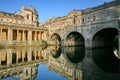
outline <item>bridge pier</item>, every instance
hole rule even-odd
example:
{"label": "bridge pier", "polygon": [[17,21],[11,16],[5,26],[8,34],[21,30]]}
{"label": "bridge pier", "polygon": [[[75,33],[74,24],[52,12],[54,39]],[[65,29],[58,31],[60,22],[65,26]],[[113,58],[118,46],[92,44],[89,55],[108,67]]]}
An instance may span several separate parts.
{"label": "bridge pier", "polygon": [[119,48],[118,57],[120,60],[120,20],[118,23],[118,44]]}
{"label": "bridge pier", "polygon": [[118,57],[120,60],[120,31],[119,29],[118,37],[118,41],[119,47]]}
{"label": "bridge pier", "polygon": [[61,46],[65,46],[65,39],[62,39],[61,42]]}
{"label": "bridge pier", "polygon": [[88,49],[92,49],[92,40],[88,38],[85,40],[85,48]]}

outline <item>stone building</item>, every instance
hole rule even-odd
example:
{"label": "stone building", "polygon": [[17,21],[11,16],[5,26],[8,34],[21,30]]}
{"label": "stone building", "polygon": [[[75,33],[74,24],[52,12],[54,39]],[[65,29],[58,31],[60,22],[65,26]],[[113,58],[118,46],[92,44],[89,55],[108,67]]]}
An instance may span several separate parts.
{"label": "stone building", "polygon": [[106,3],[106,2],[103,4],[92,8],[88,8],[82,12],[82,23],[84,24],[88,24],[92,22],[93,23],[101,21],[110,19],[111,18],[116,18],[120,16],[119,12],[120,14],[119,7],[120,7],[119,3],[115,2],[117,1],[111,1],[113,2]]}
{"label": "stone building", "polygon": [[54,31],[68,29],[74,26],[80,26],[82,23],[81,19],[82,11],[83,10],[77,10],[76,9],[72,10],[69,14],[68,12],[68,15],[61,17],[54,17],[50,19],[49,19],[46,21],[40,24],[40,27],[45,27],[49,29],[50,31],[48,32],[54,32]]}
{"label": "stone building", "polygon": [[43,29],[38,26],[39,25],[38,20],[38,14],[36,10],[36,9],[31,6],[28,8],[24,8],[26,7],[22,6],[22,10],[17,12],[19,13],[17,14],[16,12],[14,13],[0,12],[0,44],[2,45],[6,44],[9,45],[13,44],[18,45],[16,44],[20,45],[18,44],[28,45],[26,44],[32,45],[34,41],[35,42],[38,43],[36,44],[41,43],[39,42],[47,37],[45,37],[46,35],[46,31],[48,30]]}
{"label": "stone building", "polygon": [[[92,35],[95,31],[96,33],[95,29],[97,30],[98,27],[95,26],[100,26],[101,24],[109,22],[107,23],[111,22],[109,21],[114,22],[115,20],[119,20],[120,18],[119,19],[120,13],[120,2],[116,0],[117,1],[113,1],[106,3],[106,2],[101,5],[99,5],[95,7],[89,8],[82,10],[77,10],[73,9],[69,14],[68,12],[68,15],[60,17],[54,17],[40,24],[40,27],[43,27],[48,28],[49,37],[47,37],[50,42],[48,43],[54,42],[51,44],[63,44],[67,45],[68,43],[72,45],[76,45],[74,44],[71,43],[76,43],[80,42],[80,37],[75,37],[78,36],[79,34],[84,37],[85,38],[90,38],[90,35]],[[86,43],[90,41],[91,40],[86,40],[88,41],[84,43]],[[104,26],[101,26],[101,28],[104,28]],[[73,41],[77,40],[76,41],[76,42]],[[105,27],[107,27],[106,25]],[[76,34],[74,34],[75,32]],[[78,35],[77,34],[78,33],[79,33]],[[90,33],[89,32],[90,30]]]}
{"label": "stone building", "polygon": [[73,9],[69,14],[68,12],[68,15],[60,17],[54,17],[50,19],[49,19],[46,21],[40,24],[41,27],[46,27],[50,29],[52,31],[60,30],[65,29],[69,29],[67,28],[79,26],[83,27],[84,24],[89,24],[87,23],[94,22],[104,20],[111,18],[114,18],[120,16],[120,14],[118,13],[120,13],[119,9],[120,5],[119,5],[120,3],[116,1],[111,1],[113,2],[106,3],[106,2],[103,4],[92,8],[88,8],[83,10],[77,10]]}

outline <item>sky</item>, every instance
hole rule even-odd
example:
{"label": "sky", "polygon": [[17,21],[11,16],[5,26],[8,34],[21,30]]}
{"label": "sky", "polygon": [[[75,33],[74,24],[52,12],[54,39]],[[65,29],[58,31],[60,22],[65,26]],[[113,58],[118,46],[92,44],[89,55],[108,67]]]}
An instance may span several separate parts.
{"label": "sky", "polygon": [[37,10],[39,17],[39,21],[40,23],[43,22],[48,19],[54,17],[58,17],[65,16],[74,9],[75,9],[79,10],[93,7],[103,4],[105,2],[109,2],[114,0],[0,0],[0,11],[12,13],[16,12],[14,11],[18,12],[19,9],[21,11],[22,4],[23,5],[27,8],[31,6],[32,6]]}

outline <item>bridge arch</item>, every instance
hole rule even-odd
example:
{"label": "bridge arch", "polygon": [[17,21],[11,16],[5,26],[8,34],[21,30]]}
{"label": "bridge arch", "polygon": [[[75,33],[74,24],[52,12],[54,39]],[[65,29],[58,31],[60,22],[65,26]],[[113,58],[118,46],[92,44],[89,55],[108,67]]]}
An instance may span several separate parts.
{"label": "bridge arch", "polygon": [[[96,32],[93,37],[92,40],[92,55],[93,59],[98,66],[104,70],[110,72],[120,72],[119,67],[119,63],[120,63],[119,59],[115,56],[115,50],[118,51],[118,39],[117,41],[118,34],[118,30],[119,29],[110,27],[108,28],[104,28],[97,31]],[[117,42],[117,46],[116,44]]]}
{"label": "bridge arch", "polygon": [[54,32],[51,36],[50,40],[52,41],[52,44],[57,45],[61,45],[61,38],[59,34],[55,33]]}
{"label": "bridge arch", "polygon": [[64,52],[65,50],[66,57],[68,60],[69,61],[73,63],[79,63],[84,59],[85,55],[85,40],[81,33],[80,33],[76,31],[70,31],[70,32],[66,34],[65,38],[66,42],[65,40],[65,46],[69,46],[67,47],[65,47]]}
{"label": "bridge arch", "polygon": [[65,45],[68,46],[84,46],[85,48],[85,40],[82,34],[76,31],[72,31],[68,33],[64,36],[65,41]]}
{"label": "bridge arch", "polygon": [[54,59],[55,58],[59,58],[61,54],[61,47],[59,46],[51,46],[50,52]]}

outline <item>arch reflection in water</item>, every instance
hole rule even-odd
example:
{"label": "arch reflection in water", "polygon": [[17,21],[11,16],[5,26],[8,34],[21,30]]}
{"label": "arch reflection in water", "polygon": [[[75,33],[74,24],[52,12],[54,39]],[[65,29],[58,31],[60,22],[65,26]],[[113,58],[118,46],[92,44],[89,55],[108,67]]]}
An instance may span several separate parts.
{"label": "arch reflection in water", "polygon": [[82,47],[65,47],[64,50],[68,59],[72,62],[74,63],[78,63],[82,61],[84,59],[85,55],[85,51],[84,47],[80,46]]}
{"label": "arch reflection in water", "polygon": [[114,28],[107,28],[103,29],[99,31],[94,35],[93,40],[93,45],[92,43],[93,47],[93,58],[96,64],[104,70],[110,72],[120,72],[119,67],[120,61],[114,54],[118,55],[117,54],[118,50],[118,37],[117,39],[118,34],[118,30]]}
{"label": "arch reflection in water", "polygon": [[[67,47],[62,48],[61,55],[58,56],[60,57],[55,58],[51,55],[50,50],[52,48],[48,48],[44,50],[40,49],[42,48],[35,47],[33,48],[26,48],[20,49],[22,48],[16,49],[6,49],[0,50],[0,80],[10,80],[12,77],[12,79],[25,80],[40,80],[37,78],[39,78],[41,74],[41,76],[46,78],[49,77],[49,79],[43,79],[46,80],[52,80],[54,77],[54,80],[61,78],[60,80],[120,80],[120,78],[119,74],[111,74],[104,72],[95,67],[97,66],[92,64],[92,60],[90,61],[85,60],[86,58],[81,62],[77,64],[71,64],[70,59],[69,62],[67,57],[66,59],[67,54],[63,52],[69,51],[68,52],[71,50],[72,52],[75,49],[73,48],[69,50],[66,50]],[[46,75],[42,73],[49,73],[51,74]],[[85,66],[87,65],[85,64],[89,64],[89,66]],[[13,59],[12,59],[13,57],[12,56],[16,57]],[[52,78],[48,76],[53,76]],[[27,54],[27,59],[26,56],[26,52]],[[13,61],[13,60],[15,60],[14,64]],[[44,71],[42,72],[41,71],[42,69]],[[2,63],[5,62],[4,64]],[[79,47],[78,49],[80,49]],[[78,51],[79,53],[79,50]],[[88,68],[89,67],[89,70]],[[85,69],[82,69],[83,68]],[[39,71],[40,70],[40,73]]]}
{"label": "arch reflection in water", "polygon": [[51,41],[52,40],[50,44],[55,45],[56,45],[60,46],[61,44],[61,40],[60,36],[56,33],[53,33],[51,37]]}
{"label": "arch reflection in water", "polygon": [[106,71],[115,73],[119,73],[120,72],[119,68],[120,60],[114,55],[113,50],[112,48],[102,48],[98,49],[93,49],[93,58],[96,64],[101,68]]}
{"label": "arch reflection in water", "polygon": [[58,58],[61,54],[61,47],[59,46],[52,46],[50,47],[50,51],[51,55],[55,58]]}

